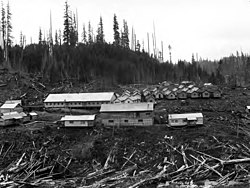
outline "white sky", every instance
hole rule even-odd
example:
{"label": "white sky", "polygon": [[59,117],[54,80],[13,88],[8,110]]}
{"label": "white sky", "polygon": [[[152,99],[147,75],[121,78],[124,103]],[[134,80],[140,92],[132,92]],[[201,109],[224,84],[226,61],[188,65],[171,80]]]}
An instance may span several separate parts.
{"label": "white sky", "polygon": [[[140,41],[144,40],[146,52],[147,50],[147,32],[150,33],[151,53],[152,51],[152,44],[153,22],[155,23],[157,46],[161,50],[161,41],[163,41],[164,47],[164,59],[169,60],[167,45],[172,45],[172,56],[174,61],[181,59],[191,60],[192,53],[198,53],[199,57],[211,59],[218,59],[241,50],[245,53],[249,53],[250,49],[250,0],[67,0],[71,10],[74,11],[77,9],[79,22],[79,32],[81,34],[83,22],[87,27],[89,20],[95,32],[101,15],[103,19],[104,31],[106,41],[113,42],[113,18],[114,12],[117,16],[120,28],[122,27],[122,19],[127,20],[130,33],[132,32],[132,26],[134,27],[137,37]],[[9,0],[12,15],[13,35],[16,43],[19,43],[20,31],[25,35],[29,44],[32,38],[33,43],[38,41],[39,26],[45,32],[49,31],[50,19],[50,9],[52,13],[53,31],[60,28],[63,31],[63,20],[65,0]],[[7,5],[7,0],[3,0],[4,4]]]}

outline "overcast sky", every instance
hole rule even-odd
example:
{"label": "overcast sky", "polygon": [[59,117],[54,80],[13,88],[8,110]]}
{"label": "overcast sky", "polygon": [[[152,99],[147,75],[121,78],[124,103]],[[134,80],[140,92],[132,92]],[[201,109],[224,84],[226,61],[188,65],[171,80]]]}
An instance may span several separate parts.
{"label": "overcast sky", "polygon": [[[250,0],[67,0],[71,10],[75,11],[77,8],[79,20],[79,33],[82,33],[82,25],[90,23],[96,32],[99,21],[101,15],[103,20],[105,38],[107,42],[112,42],[113,38],[113,18],[114,12],[117,16],[120,28],[122,27],[122,19],[127,20],[130,34],[133,26],[135,30],[137,37],[142,43],[143,39],[147,51],[147,32],[150,33],[151,52],[152,50],[152,44],[153,22],[155,26],[157,46],[161,50],[160,42],[163,41],[164,47],[164,59],[168,60],[169,58],[167,45],[172,45],[172,56],[174,61],[181,59],[191,60],[192,53],[197,54],[197,52],[199,57],[211,59],[218,59],[236,52],[237,50],[246,53],[250,53]],[[50,19],[50,9],[52,13],[53,31],[59,28],[63,30],[63,20],[65,0],[9,0],[12,15],[13,35],[15,38],[14,42],[19,43],[20,31],[25,35],[29,44],[32,38],[33,43],[38,41],[39,26],[45,32],[49,31]],[[7,1],[3,0],[5,6]]]}

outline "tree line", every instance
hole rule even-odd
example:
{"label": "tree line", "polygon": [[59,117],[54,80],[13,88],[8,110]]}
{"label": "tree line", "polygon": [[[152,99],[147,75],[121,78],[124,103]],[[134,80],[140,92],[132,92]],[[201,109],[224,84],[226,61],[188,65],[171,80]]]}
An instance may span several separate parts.
{"label": "tree line", "polygon": [[[104,28],[102,16],[99,21],[97,30],[95,33],[89,20],[87,26],[83,23],[81,35],[78,32],[79,28],[78,23],[78,15],[71,10],[66,0],[64,10],[64,26],[63,31],[59,30],[55,31],[54,39],[53,41],[51,30],[48,36],[43,35],[41,28],[39,28],[38,43],[25,45],[25,37],[21,32],[20,37],[20,43],[13,46],[11,40],[12,27],[10,22],[11,16],[9,4],[7,6],[7,14],[2,5],[2,10],[1,29],[9,33],[2,32],[4,41],[8,44],[8,51],[7,55],[9,64],[13,69],[30,73],[41,75],[44,81],[53,82],[57,82],[72,79],[81,82],[88,82],[99,79],[105,84],[157,83],[166,80],[176,82],[187,80],[198,82],[211,82],[217,84],[221,84],[244,77],[245,81],[250,81],[247,77],[248,71],[250,67],[250,57],[243,54],[221,59],[221,61],[195,60],[193,56],[190,62],[180,60],[175,64],[168,61],[161,63],[153,56],[145,52],[143,48],[136,48],[137,50],[131,50],[130,47],[128,23],[124,19],[121,28],[117,20],[117,15],[114,13],[113,22],[113,43],[107,43],[105,39]],[[1,47],[0,52],[0,58],[2,62],[6,62],[6,50]],[[238,70],[237,76],[232,70]]]}

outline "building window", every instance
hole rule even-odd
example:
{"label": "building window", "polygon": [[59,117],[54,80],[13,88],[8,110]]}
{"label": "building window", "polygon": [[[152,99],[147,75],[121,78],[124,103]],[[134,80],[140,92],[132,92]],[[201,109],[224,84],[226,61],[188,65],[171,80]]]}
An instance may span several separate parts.
{"label": "building window", "polygon": [[81,124],[85,124],[85,121],[81,121]]}
{"label": "building window", "polygon": [[109,123],[113,123],[115,121],[113,120],[108,120]]}
{"label": "building window", "polygon": [[127,123],[128,121],[129,120],[125,120],[123,121]]}
{"label": "building window", "polygon": [[69,121],[70,124],[73,124],[75,122],[73,121]]}
{"label": "building window", "polygon": [[139,117],[140,113],[139,115],[139,112],[136,112],[136,117]]}
{"label": "building window", "polygon": [[141,119],[139,119],[138,122],[143,122],[143,120]]}
{"label": "building window", "polygon": [[150,115],[152,113],[148,112],[147,111],[146,115]]}

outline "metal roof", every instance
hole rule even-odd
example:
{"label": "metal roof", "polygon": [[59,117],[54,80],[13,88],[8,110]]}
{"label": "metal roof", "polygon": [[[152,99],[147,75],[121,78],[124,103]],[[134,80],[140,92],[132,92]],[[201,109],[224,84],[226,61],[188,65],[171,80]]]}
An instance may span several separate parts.
{"label": "metal roof", "polygon": [[23,117],[27,117],[27,114],[23,112],[18,113]]}
{"label": "metal roof", "polygon": [[71,93],[53,94],[49,94],[47,98],[46,98],[44,102],[80,102],[97,101],[111,101],[112,97],[114,96],[114,92],[100,92],[98,93]]}
{"label": "metal roof", "polygon": [[39,115],[35,112],[30,112],[29,114],[32,116],[36,116]]}
{"label": "metal roof", "polygon": [[0,117],[5,120],[12,119],[21,119],[24,117],[17,112],[11,112],[7,113],[2,113],[4,114]]}
{"label": "metal roof", "polygon": [[19,104],[17,103],[7,103],[3,104],[0,108],[3,109],[12,109],[16,108]]}
{"label": "metal roof", "polygon": [[154,104],[152,103],[124,103],[120,104],[102,104],[101,107],[100,112],[128,112],[145,111],[153,111],[154,107]]}
{"label": "metal roof", "polygon": [[170,114],[168,115],[169,119],[179,119],[188,118],[186,119],[198,118],[203,117],[202,113],[186,113],[182,114]]}
{"label": "metal roof", "polygon": [[93,121],[95,119],[95,115],[67,115],[63,117],[62,116],[61,121]]}
{"label": "metal roof", "polygon": [[249,111],[250,107],[250,106],[246,106],[246,107]]}
{"label": "metal roof", "polygon": [[9,100],[5,101],[5,104],[17,103],[21,105],[21,100]]}

